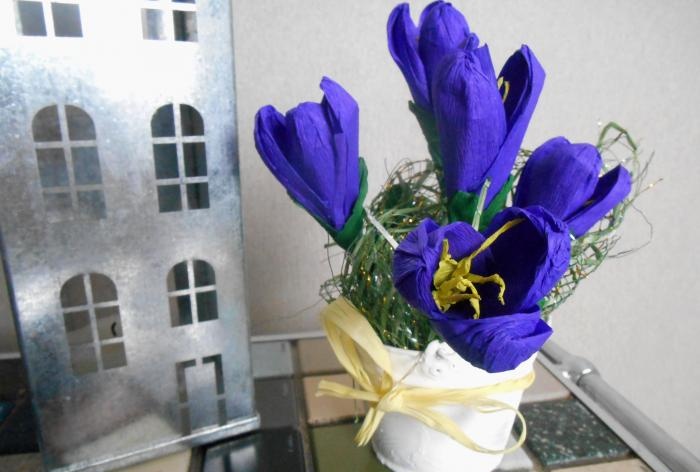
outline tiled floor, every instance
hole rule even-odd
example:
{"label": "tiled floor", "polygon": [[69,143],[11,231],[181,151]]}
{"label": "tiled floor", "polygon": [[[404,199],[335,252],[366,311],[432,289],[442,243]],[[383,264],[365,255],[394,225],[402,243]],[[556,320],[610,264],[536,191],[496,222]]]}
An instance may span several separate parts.
{"label": "tiled floor", "polygon": [[313,455],[316,468],[316,472],[384,472],[389,470],[380,464],[376,459],[370,447],[357,448],[352,440],[360,427],[360,423],[346,423],[314,428],[311,432],[311,438],[313,446]]}
{"label": "tiled floor", "polygon": [[266,342],[262,343],[253,343],[251,347],[252,365],[255,378],[262,378],[284,376],[292,376],[295,370],[293,360],[291,343],[287,342]]}
{"label": "tiled floor", "polygon": [[300,340],[297,344],[300,368],[301,374],[315,374],[344,371],[342,367],[338,361],[330,345],[325,338],[312,339]]}
{"label": "tiled floor", "polygon": [[550,401],[571,398],[570,392],[545,368],[541,364],[536,362],[534,368],[536,376],[536,380],[533,385],[524,392],[521,404],[531,403]]}
{"label": "tiled floor", "polygon": [[641,461],[637,459],[630,459],[628,460],[618,461],[606,463],[600,463],[591,465],[562,469],[568,472],[651,472],[651,470]]}
{"label": "tiled floor", "polygon": [[168,472],[187,471],[189,467],[192,455],[192,450],[187,450],[149,461],[124,469],[121,469],[117,472]]}
{"label": "tiled floor", "polygon": [[294,383],[293,378],[288,377],[284,378],[277,378],[257,379],[255,382],[255,395],[256,405],[261,418],[261,427],[265,429],[295,426],[298,422],[300,417],[298,406],[298,400]]}
{"label": "tiled floor", "polygon": [[[342,370],[325,338],[292,342],[269,342],[252,345],[257,407],[262,421],[262,431],[208,447],[203,453],[192,454],[203,459],[201,466],[205,472],[250,472],[285,471],[294,472],[314,469],[318,472],[370,472],[387,470],[377,461],[370,447],[357,448],[352,441],[366,408],[362,403],[315,395],[319,380],[324,379],[352,386],[352,379]],[[577,400],[541,365],[536,364],[537,378],[534,385],[524,394],[521,410],[528,421],[528,438],[524,447],[505,457],[498,470],[504,472],[565,470],[571,472],[643,472],[650,471],[603,423]],[[189,458],[181,453],[124,470],[130,472],[183,472],[200,470],[199,462],[190,464]],[[11,456],[0,456],[0,470],[36,471],[39,463],[37,454],[18,454]],[[15,400],[0,396],[0,401]]]}
{"label": "tiled floor", "polygon": [[233,441],[226,442],[209,448],[206,452],[203,465],[203,472],[272,472],[276,471],[295,472],[302,472],[306,471],[301,435],[297,429],[291,428],[263,430]]}
{"label": "tiled floor", "polygon": [[366,406],[365,402],[346,400],[328,396],[316,396],[318,385],[321,380],[325,380],[330,381],[344,385],[348,387],[353,387],[353,379],[347,374],[334,374],[323,376],[310,376],[303,378],[303,386],[307,420],[310,425],[321,425],[340,422],[338,421],[363,416],[366,412]]}

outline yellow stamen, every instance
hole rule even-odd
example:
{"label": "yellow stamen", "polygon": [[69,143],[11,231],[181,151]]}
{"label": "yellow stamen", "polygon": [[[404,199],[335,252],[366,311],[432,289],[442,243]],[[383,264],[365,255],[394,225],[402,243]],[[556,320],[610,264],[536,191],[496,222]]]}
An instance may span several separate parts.
{"label": "yellow stamen", "polygon": [[510,89],[510,85],[509,81],[505,81],[503,77],[499,77],[497,83],[497,85],[499,89],[499,91],[503,85],[504,89],[504,90],[502,94],[502,101],[505,103],[506,100]]}
{"label": "yellow stamen", "polygon": [[445,312],[454,304],[464,301],[468,301],[475,311],[474,318],[478,319],[480,315],[480,303],[481,297],[476,286],[478,284],[494,283],[499,286],[498,300],[501,304],[505,304],[504,297],[506,286],[505,282],[500,275],[496,274],[485,276],[471,273],[471,264],[474,259],[494,243],[502,234],[523,221],[522,218],[507,222],[482,243],[473,253],[458,262],[452,258],[449,252],[449,241],[444,238],[441,256],[438,266],[433,278],[433,283],[436,288],[432,293],[434,300],[441,311]]}

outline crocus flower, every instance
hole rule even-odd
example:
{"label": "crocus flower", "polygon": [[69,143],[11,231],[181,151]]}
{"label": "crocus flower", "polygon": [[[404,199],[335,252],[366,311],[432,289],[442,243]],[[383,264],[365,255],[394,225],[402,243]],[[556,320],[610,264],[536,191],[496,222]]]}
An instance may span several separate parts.
{"label": "crocus flower", "polygon": [[449,3],[438,0],[429,4],[422,13],[417,27],[411,18],[409,5],[405,3],[397,5],[390,14],[387,26],[389,52],[403,74],[416,104],[424,110],[431,110],[430,86],[432,76],[442,60],[447,54],[463,48],[475,48],[478,44],[478,38],[470,32],[467,22],[463,15]]}
{"label": "crocus flower", "polygon": [[427,218],[401,242],[394,253],[393,274],[395,287],[408,303],[426,315],[435,329],[449,345],[467,361],[490,372],[498,372],[513,369],[537,351],[551,334],[551,328],[540,319],[538,303],[555,285],[568,268],[570,253],[570,239],[565,225],[542,207],[517,208],[511,206],[497,215],[483,235],[464,222],[455,222],[442,227]]}
{"label": "crocus flower", "polygon": [[442,160],[436,126],[431,103],[431,80],[440,63],[448,54],[461,49],[475,49],[479,41],[476,35],[470,32],[468,25],[463,15],[448,3],[439,0],[430,4],[423,10],[417,28],[412,21],[408,4],[398,4],[391,13],[387,26],[389,51],[405,77],[414,101],[409,103],[409,108],[414,114],[427,141],[429,151],[439,177],[442,173]]}
{"label": "crocus flower", "polygon": [[461,50],[450,54],[442,61],[435,74],[432,85],[432,97],[444,170],[444,181],[446,193],[449,198],[460,192],[472,195],[478,194],[485,181],[489,180],[490,184],[486,198],[486,206],[499,194],[510,177],[512,168],[544,82],[545,72],[528,46],[521,46],[506,62],[497,80],[487,46],[472,50]]}
{"label": "crocus flower", "polygon": [[631,175],[621,164],[599,177],[603,163],[600,153],[593,145],[584,143],[575,144],[562,137],[557,137],[549,140],[535,150],[526,163],[519,181],[513,205],[519,206],[540,205],[567,223],[572,234],[577,238],[584,234],[627,196],[631,189]]}
{"label": "crocus flower", "polygon": [[308,102],[300,104],[283,115],[270,105],[261,108],[257,113],[254,134],[256,147],[265,164],[285,188],[292,199],[308,211],[331,235],[346,250],[362,229],[362,205],[367,189],[365,163],[359,156],[359,110],[356,101],[338,84],[325,76],[319,85],[325,95],[320,104]]}

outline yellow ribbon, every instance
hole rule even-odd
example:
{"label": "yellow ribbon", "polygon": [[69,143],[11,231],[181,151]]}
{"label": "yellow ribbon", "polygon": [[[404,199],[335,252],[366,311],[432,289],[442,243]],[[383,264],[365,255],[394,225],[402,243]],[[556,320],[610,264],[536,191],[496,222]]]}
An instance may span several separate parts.
{"label": "yellow ribbon", "polygon": [[[398,412],[408,415],[445,434],[466,447],[481,453],[494,454],[510,453],[523,445],[527,433],[525,419],[517,409],[504,402],[489,398],[491,395],[525,389],[534,382],[534,371],[521,378],[481,387],[461,389],[411,387],[393,379],[389,353],[364,316],[346,299],[341,297],[326,307],[321,314],[322,322],[330,343],[339,361],[361,388],[353,388],[333,382],[322,380],[319,384],[316,396],[328,395],[341,398],[367,401],[370,406],[363,423],[355,438],[356,445],[363,446],[367,444],[377,429],[384,414],[388,412]],[[480,446],[469,437],[448,416],[433,409],[436,405],[471,405],[482,413],[492,413],[507,410],[514,411],[522,425],[521,434],[515,445],[502,450],[495,450]]]}

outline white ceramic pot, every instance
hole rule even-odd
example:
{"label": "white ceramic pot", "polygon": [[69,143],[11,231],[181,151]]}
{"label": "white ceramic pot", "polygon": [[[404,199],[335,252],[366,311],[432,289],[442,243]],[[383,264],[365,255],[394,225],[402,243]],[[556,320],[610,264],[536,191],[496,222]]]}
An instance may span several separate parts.
{"label": "white ceramic pot", "polygon": [[[398,413],[386,413],[373,437],[372,446],[379,460],[395,472],[482,472],[492,471],[498,466],[503,456],[476,452],[463,446],[446,435],[431,428],[411,417]],[[434,341],[427,346],[424,357],[402,382],[410,386],[440,388],[470,388],[484,386],[522,377],[532,371],[536,354],[513,370],[499,373],[489,373],[470,364],[453,351],[447,344]],[[481,413],[468,406],[455,405],[435,408],[447,415],[471,438],[479,445],[490,449],[501,450],[506,448],[516,413],[507,410],[487,414]],[[406,350],[386,346],[391,358],[394,380],[400,380],[414,365],[422,352]],[[514,391],[495,395],[491,397],[518,408],[523,391]]]}

